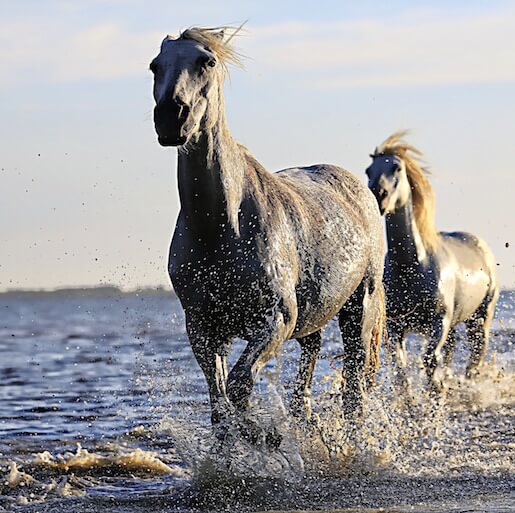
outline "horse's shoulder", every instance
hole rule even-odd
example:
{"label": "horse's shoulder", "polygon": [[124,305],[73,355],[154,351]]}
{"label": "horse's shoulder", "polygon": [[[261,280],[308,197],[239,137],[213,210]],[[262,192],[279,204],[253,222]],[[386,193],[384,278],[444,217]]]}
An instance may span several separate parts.
{"label": "horse's shoulder", "polygon": [[453,247],[457,247],[457,246],[471,250],[482,252],[488,252],[489,250],[487,245],[480,237],[468,232],[454,231],[452,232],[440,232],[440,236],[442,241],[447,245]]}

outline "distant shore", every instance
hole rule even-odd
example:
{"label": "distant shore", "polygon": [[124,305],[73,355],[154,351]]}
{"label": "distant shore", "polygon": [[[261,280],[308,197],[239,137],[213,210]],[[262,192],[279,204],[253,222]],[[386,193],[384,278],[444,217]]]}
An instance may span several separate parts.
{"label": "distant shore", "polygon": [[147,287],[129,290],[125,290],[113,285],[100,285],[102,286],[80,287],[65,287],[53,289],[8,289],[5,291],[0,291],[0,296],[40,296],[45,295],[87,297],[105,297],[127,295],[146,295],[171,296],[175,297],[175,294],[171,288],[160,287]]}

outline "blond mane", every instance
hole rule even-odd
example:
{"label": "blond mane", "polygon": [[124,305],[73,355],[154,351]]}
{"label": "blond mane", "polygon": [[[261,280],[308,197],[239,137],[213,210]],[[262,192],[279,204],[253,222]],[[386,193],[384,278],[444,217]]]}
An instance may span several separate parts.
{"label": "blond mane", "polygon": [[375,149],[373,156],[377,156],[383,154],[388,154],[396,156],[402,159],[405,164],[408,180],[411,187],[413,208],[416,223],[420,234],[425,246],[431,250],[435,250],[438,242],[439,236],[435,226],[435,199],[433,189],[427,177],[429,173],[428,169],[422,166],[420,160],[422,154],[418,149],[407,143],[403,139],[409,131],[398,131],[389,136],[380,146]]}
{"label": "blond mane", "polygon": [[[192,27],[182,31],[177,39],[184,39],[193,40],[205,46],[214,53],[219,61],[222,65],[226,73],[228,73],[230,64],[235,65],[239,67],[243,67],[242,57],[234,47],[230,43],[234,36],[241,32],[243,24],[237,28],[228,26],[212,27]],[[168,38],[176,39],[169,35]]]}

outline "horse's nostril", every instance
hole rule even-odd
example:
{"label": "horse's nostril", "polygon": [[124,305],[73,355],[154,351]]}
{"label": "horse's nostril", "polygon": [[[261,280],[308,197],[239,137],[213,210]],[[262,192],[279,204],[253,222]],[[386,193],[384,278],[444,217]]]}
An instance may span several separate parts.
{"label": "horse's nostril", "polygon": [[187,106],[187,103],[182,99],[178,97],[174,97],[173,100],[177,105],[181,107],[186,106]]}
{"label": "horse's nostril", "polygon": [[188,117],[190,109],[187,105],[181,105],[179,108],[178,120],[181,125],[185,123]]}
{"label": "horse's nostril", "polygon": [[372,188],[372,191],[378,200],[383,200],[386,196],[386,192],[384,188],[382,187],[377,187],[377,186]]}

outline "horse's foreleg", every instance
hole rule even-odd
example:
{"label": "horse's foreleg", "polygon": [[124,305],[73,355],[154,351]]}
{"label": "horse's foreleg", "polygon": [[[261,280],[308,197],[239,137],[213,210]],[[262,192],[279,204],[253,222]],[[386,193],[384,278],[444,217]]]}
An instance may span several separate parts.
{"label": "horse's foreleg", "polygon": [[319,330],[305,337],[297,339],[301,348],[301,354],[298,372],[293,391],[291,406],[291,411],[294,416],[299,417],[304,417],[307,421],[311,416],[311,386],[313,374],[317,358],[321,349],[322,337],[322,332]]}
{"label": "horse's foreleg", "polygon": [[[289,325],[285,325],[283,315],[279,314],[276,322],[255,339],[249,340],[247,346],[230,372],[228,377],[227,388],[227,394],[232,404],[240,413],[244,413],[248,406],[251,393],[257,376],[266,363],[277,354],[283,342],[290,336],[295,320],[290,321]],[[243,417],[238,417],[239,430],[243,436],[254,443],[263,435],[267,445],[276,447],[280,444],[281,438],[273,426],[271,431],[267,433],[250,419]]]}
{"label": "horse's foreleg", "polygon": [[245,349],[229,373],[227,384],[227,391],[229,399],[236,409],[243,411],[247,409],[250,396],[257,376],[266,363],[276,355],[282,344],[288,337],[289,334],[285,328],[282,314],[276,324],[257,337],[249,341]]}
{"label": "horse's foreleg", "polygon": [[367,280],[364,280],[358,287],[339,314],[339,323],[344,345],[344,365],[345,383],[343,399],[344,414],[352,418],[357,418],[362,415],[364,399],[366,395],[366,375],[369,364],[370,345],[372,337],[372,332],[376,321],[375,314],[376,308],[370,308],[371,298]]}
{"label": "horse's foreleg", "polygon": [[218,424],[228,412],[230,405],[226,392],[227,374],[227,364],[226,360],[227,354],[230,344],[230,340],[225,340],[221,342],[214,337],[209,336],[199,333],[197,326],[187,321],[187,329],[191,346],[196,359],[205,377],[208,387],[210,399],[212,424]]}
{"label": "horse's foreleg", "polygon": [[441,351],[448,337],[450,326],[450,315],[437,317],[434,321],[424,356],[424,364],[429,383],[434,393],[439,393],[443,386],[442,382],[435,379],[435,372],[442,359]]}

